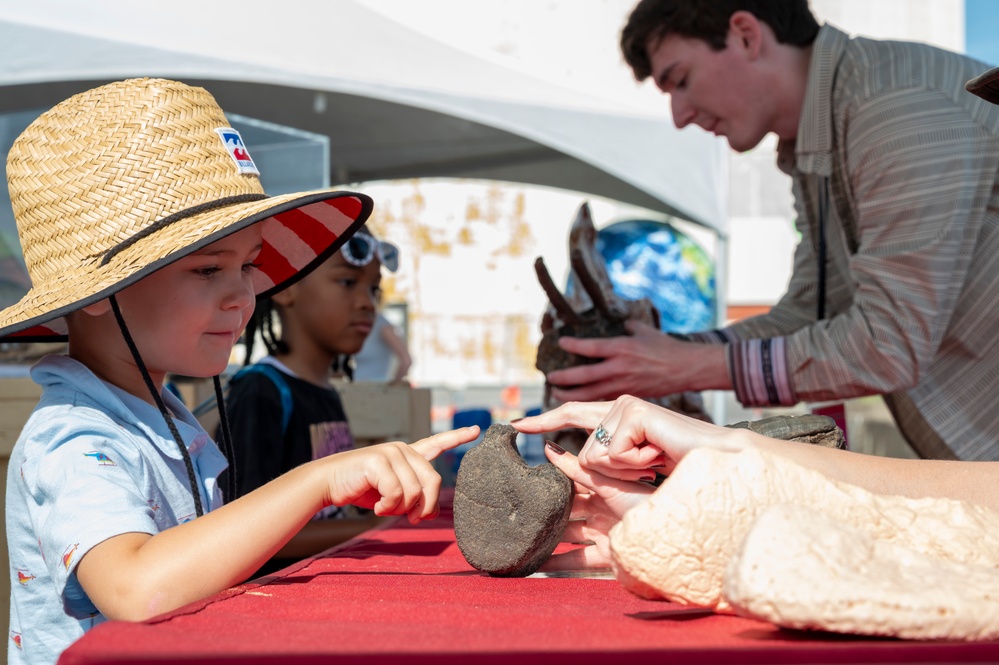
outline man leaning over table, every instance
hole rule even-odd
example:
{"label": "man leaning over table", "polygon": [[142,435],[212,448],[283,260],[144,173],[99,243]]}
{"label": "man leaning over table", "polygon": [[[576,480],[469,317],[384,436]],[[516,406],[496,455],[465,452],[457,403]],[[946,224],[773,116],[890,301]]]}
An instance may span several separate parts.
{"label": "man leaning over table", "polygon": [[694,125],[723,137],[739,152],[754,148],[771,131],[778,136],[777,164],[791,176],[800,238],[788,290],[770,312],[720,329],[680,337],[630,323],[630,336],[605,339],[562,339],[567,351],[604,359],[599,363],[552,372],[547,378],[560,401],[608,399],[625,393],[649,397],[691,390],[732,389],[745,406],[786,405],[882,394],[906,439],[923,458],[999,460],[999,333],[999,194],[995,191],[999,159],[999,109],[966,92],[964,84],[988,68],[983,62],[923,44],[852,38],[831,25],[818,25],[805,0],[643,0],[634,9],[620,39],[624,55],[638,80],[650,78],[670,99],[674,123],[681,128]]}

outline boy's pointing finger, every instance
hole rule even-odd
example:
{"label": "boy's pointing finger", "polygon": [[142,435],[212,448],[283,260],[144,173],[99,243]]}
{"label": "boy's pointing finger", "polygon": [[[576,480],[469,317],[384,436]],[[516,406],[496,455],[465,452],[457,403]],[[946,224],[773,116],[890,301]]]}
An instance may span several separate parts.
{"label": "boy's pointing finger", "polygon": [[411,444],[411,447],[428,461],[432,461],[443,452],[474,440],[480,434],[480,427],[471,426],[439,433]]}

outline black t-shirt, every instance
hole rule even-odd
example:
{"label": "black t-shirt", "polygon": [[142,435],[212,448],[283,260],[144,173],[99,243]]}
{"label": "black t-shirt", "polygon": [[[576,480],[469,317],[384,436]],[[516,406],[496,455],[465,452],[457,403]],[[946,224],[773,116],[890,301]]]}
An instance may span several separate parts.
{"label": "black t-shirt", "polygon": [[[315,459],[354,448],[354,443],[339,394],[333,389],[319,386],[286,373],[271,364],[268,372],[245,372],[232,380],[226,402],[235,459],[237,497],[244,495],[297,466]],[[289,558],[272,558],[250,577],[257,577],[273,573],[297,561]],[[335,519],[347,517],[347,510],[331,505],[319,512],[313,519]],[[270,376],[276,374],[291,398],[282,400],[281,390]],[[285,402],[290,405],[290,415],[285,415]],[[226,487],[228,479],[220,478],[221,487]],[[283,428],[285,416],[288,425]]]}
{"label": "black t-shirt", "polygon": [[[334,389],[322,387],[277,370],[290,394],[291,411],[286,428],[282,435],[283,404],[280,390],[273,379],[264,373],[248,372],[233,379],[226,402],[235,458],[237,497],[244,495],[297,466],[315,459],[354,448],[354,443],[340,397]],[[316,517],[335,517],[340,509],[331,506]]]}

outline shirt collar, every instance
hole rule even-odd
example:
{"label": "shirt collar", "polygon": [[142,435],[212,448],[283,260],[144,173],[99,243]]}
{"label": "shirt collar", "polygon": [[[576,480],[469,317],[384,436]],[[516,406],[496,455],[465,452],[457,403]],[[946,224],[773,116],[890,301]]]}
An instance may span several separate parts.
{"label": "shirt collar", "polygon": [[829,175],[831,167],[830,157],[833,149],[832,98],[837,70],[849,40],[848,34],[826,23],[821,27],[813,45],[805,96],[799,121],[797,136],[794,141],[781,141],[778,145],[778,166],[788,174],[795,165],[801,170],[816,172],[822,175]]}
{"label": "shirt collar", "polygon": [[[177,459],[183,458],[165,420],[157,407],[99,378],[83,364],[65,355],[49,355],[37,362],[31,369],[31,377],[43,388],[63,385],[66,389],[82,393],[102,410],[118,422],[140,431],[165,455]],[[178,431],[193,455],[209,441],[207,434],[183,403],[167,390],[162,390],[161,395],[168,409],[172,412]]]}

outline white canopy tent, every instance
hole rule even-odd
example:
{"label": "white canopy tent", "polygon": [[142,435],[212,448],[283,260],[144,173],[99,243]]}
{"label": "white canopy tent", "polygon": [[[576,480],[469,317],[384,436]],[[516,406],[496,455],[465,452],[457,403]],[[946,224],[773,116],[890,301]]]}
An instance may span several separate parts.
{"label": "white canopy tent", "polygon": [[724,152],[717,141],[701,132],[678,132],[666,116],[654,117],[626,105],[572,91],[451,48],[349,0],[330,2],[291,0],[255,4],[233,0],[174,0],[168,3],[146,3],[133,0],[0,0],[0,113],[46,107],[100,82],[135,76],[163,76],[206,86],[226,111],[329,136],[332,185],[415,177],[459,177],[491,179],[555,187],[601,196],[682,218],[713,229],[723,241],[725,233],[721,170]]}

